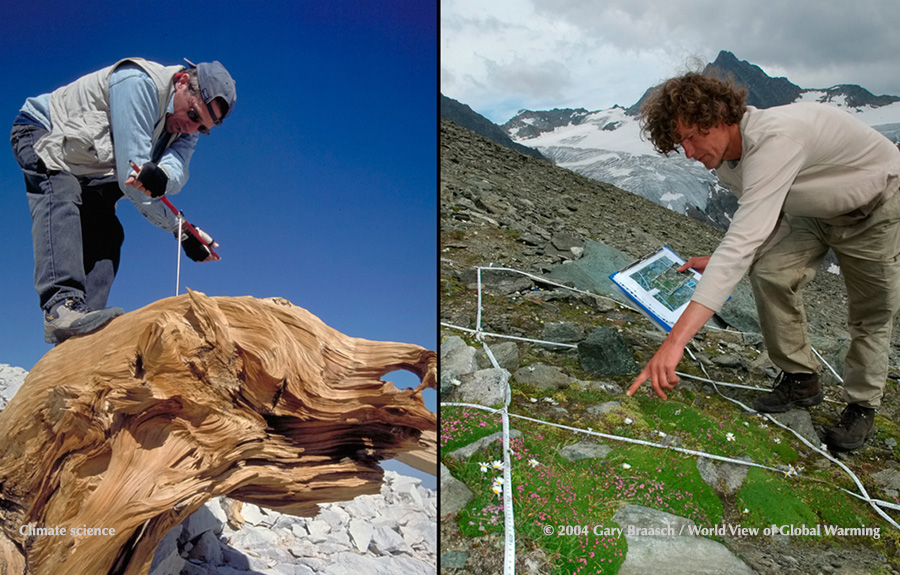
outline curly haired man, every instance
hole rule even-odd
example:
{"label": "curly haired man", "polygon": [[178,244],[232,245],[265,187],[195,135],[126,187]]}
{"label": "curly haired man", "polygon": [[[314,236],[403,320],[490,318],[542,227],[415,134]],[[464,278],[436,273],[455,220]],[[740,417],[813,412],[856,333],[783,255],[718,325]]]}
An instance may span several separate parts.
{"label": "curly haired man", "polygon": [[738,197],[738,208],[722,241],[710,257],[693,257],[684,265],[704,273],[688,307],[652,359],[628,389],[630,396],[649,378],[654,392],[663,399],[679,380],[674,371],[684,352],[684,346],[725,302],[744,273],[749,270],[763,334],[771,360],[782,370],[772,393],[757,399],[754,407],[761,412],[784,412],[795,406],[813,406],[824,400],[818,375],[821,365],[812,352],[800,290],[812,280],[829,247],[837,255],[848,292],[850,342],[844,368],[843,399],[848,403],[838,424],[827,431],[825,440],[833,449],[850,450],[860,448],[874,428],[874,412],[880,405],[887,374],[893,317],[900,308],[900,181],[900,152],[893,143],[843,110],[820,103],[798,103],[761,110],[745,104],[746,91],[730,82],[691,73],[663,83],[641,107],[642,127],[658,151],[667,154],[681,148],[687,156],[716,171],[716,175]]}

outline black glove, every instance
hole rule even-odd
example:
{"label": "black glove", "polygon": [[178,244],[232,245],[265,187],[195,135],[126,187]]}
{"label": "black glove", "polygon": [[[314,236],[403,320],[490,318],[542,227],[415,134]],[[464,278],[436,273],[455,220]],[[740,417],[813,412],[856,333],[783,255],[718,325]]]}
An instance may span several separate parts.
{"label": "black glove", "polygon": [[[182,230],[182,235],[180,241],[186,255],[195,262],[201,262],[206,260],[211,254],[209,248],[200,241],[185,227]],[[195,227],[199,235],[210,245],[214,243],[212,238],[200,229]]]}
{"label": "black glove", "polygon": [[168,181],[168,177],[165,171],[156,164],[152,162],[147,162],[142,167],[136,178],[151,195],[152,198],[157,198],[163,196],[166,191]]}

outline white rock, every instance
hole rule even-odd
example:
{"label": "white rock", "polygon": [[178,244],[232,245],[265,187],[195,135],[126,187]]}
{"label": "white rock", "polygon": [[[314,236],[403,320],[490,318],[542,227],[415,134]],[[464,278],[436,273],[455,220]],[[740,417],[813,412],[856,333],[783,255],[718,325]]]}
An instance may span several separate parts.
{"label": "white rock", "polygon": [[354,518],[350,520],[349,527],[349,531],[351,539],[356,549],[361,553],[365,553],[368,547],[374,532],[372,525],[368,522],[363,520]]}
{"label": "white rock", "polygon": [[382,573],[401,573],[405,575],[434,575],[436,572],[436,565],[403,555],[396,555],[392,556],[379,558],[382,568]]}
{"label": "white rock", "polygon": [[297,558],[316,558],[319,554],[317,546],[305,539],[300,540],[296,540],[290,543],[288,547],[290,554]]}
{"label": "white rock", "polygon": [[343,545],[330,541],[326,541],[318,544],[318,548],[319,552],[323,555],[331,555],[339,553],[348,551],[350,548],[348,540],[348,545]]}
{"label": "white rock", "polygon": [[337,553],[333,558],[333,562],[327,566],[323,573],[325,575],[347,575],[347,573],[372,575],[384,573],[380,568],[380,564],[376,558],[358,555],[352,552]]}
{"label": "white rock", "polygon": [[298,558],[297,565],[307,567],[313,571],[317,572],[324,571],[327,566],[329,562],[319,558],[311,557],[305,557],[303,558]]}
{"label": "white rock", "polygon": [[345,529],[341,529],[339,530],[334,530],[329,534],[329,538],[328,542],[336,544],[348,549],[351,547],[350,537],[348,531]]}
{"label": "white rock", "polygon": [[327,539],[327,535],[331,530],[331,526],[323,520],[315,519],[308,522],[306,526],[310,534],[309,537],[312,542],[317,543],[325,541]]}
{"label": "white rock", "polygon": [[410,546],[414,546],[418,544],[424,544],[430,550],[436,550],[436,535],[437,527],[435,522],[424,519],[417,522],[411,522],[404,526],[401,526],[400,531],[404,539]]}
{"label": "white rock", "polygon": [[266,528],[263,528],[247,525],[233,536],[230,543],[235,548],[240,550],[249,549],[264,549],[276,545],[278,537],[273,532]]}
{"label": "white rock", "polygon": [[[332,530],[341,527],[343,522],[343,517],[333,509],[323,509],[318,516],[319,519],[329,524]],[[349,516],[345,511],[344,515],[349,519]]]}
{"label": "white rock", "polygon": [[227,522],[227,516],[225,512],[225,497],[217,497],[204,505],[212,514],[220,524],[224,526]]}
{"label": "white rock", "polygon": [[5,364],[0,364],[0,409],[4,409],[7,404],[15,395],[24,382],[28,372],[21,368],[12,366]]}
{"label": "white rock", "polygon": [[375,529],[372,540],[372,545],[376,551],[383,555],[387,555],[409,550],[409,545],[407,545],[402,536],[391,528],[382,526]]}
{"label": "white rock", "polygon": [[268,518],[260,507],[254,504],[244,503],[240,511],[241,516],[250,524],[258,526],[263,524],[267,525],[271,525],[275,522]]}
{"label": "white rock", "polygon": [[418,491],[417,486],[410,484],[403,484],[396,492],[400,495],[400,500],[403,501],[409,502],[418,507],[421,507],[423,503],[421,496]]}
{"label": "white rock", "polygon": [[[436,573],[437,551],[437,491],[423,488],[419,479],[406,477],[387,471],[380,495],[362,495],[351,501],[321,504],[318,517],[300,518],[245,503],[241,511],[247,523],[236,532],[228,527],[220,498],[211,501],[166,536],[155,554],[160,571],[153,571],[154,575],[197,575],[247,575],[248,570],[263,575],[323,575],[327,574],[378,575]],[[224,534],[231,545],[218,540],[217,534]],[[179,555],[189,557],[191,562],[186,563]]]}

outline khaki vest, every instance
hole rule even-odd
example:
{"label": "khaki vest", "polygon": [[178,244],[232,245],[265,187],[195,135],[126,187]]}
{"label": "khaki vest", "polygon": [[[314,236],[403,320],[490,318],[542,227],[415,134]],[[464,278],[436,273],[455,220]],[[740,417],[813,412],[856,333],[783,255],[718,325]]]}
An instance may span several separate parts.
{"label": "khaki vest", "polygon": [[134,63],[148,73],[157,87],[160,116],[156,123],[152,140],[154,144],[164,132],[165,122],[161,121],[165,116],[168,102],[174,90],[174,75],[184,70],[183,66],[165,66],[139,58],[127,58],[99,71],[84,76],[75,81],[52,92],[50,98],[50,118],[53,129],[35,144],[34,149],[49,169],[65,171],[77,176],[89,176],[111,175],[115,170],[114,154],[110,124],[109,77],[123,63]]}

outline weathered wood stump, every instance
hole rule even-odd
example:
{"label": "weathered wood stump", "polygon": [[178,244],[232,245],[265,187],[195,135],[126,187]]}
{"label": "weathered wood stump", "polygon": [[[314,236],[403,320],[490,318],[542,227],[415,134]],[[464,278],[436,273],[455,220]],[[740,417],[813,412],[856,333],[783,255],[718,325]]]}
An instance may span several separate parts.
{"label": "weathered wood stump", "polygon": [[[195,292],[158,302],[118,318],[94,334],[71,339],[51,350],[31,371],[22,387],[0,416],[0,574],[58,575],[147,574],[155,548],[165,533],[212,498],[222,495],[300,516],[317,514],[317,504],[379,492],[383,475],[378,461],[394,457],[435,473],[436,463],[436,417],[424,405],[422,390],[436,387],[436,353],[415,345],[364,340],[343,335],[303,309],[279,299],[213,298]],[[414,372],[422,383],[415,389],[400,390],[380,377],[399,368]]]}

